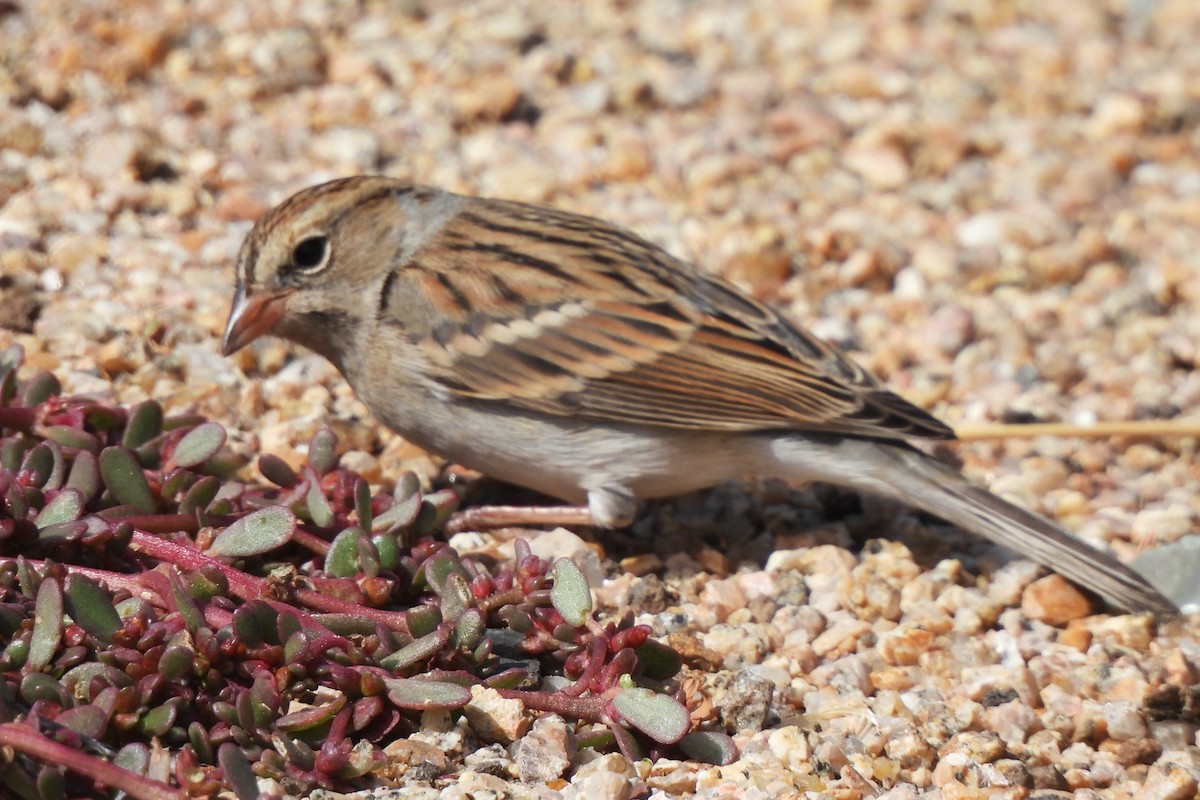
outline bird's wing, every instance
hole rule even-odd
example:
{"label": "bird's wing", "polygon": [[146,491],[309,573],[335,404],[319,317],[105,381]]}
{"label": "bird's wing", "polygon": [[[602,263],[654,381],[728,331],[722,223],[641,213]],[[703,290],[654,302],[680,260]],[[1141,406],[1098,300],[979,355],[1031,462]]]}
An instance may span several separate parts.
{"label": "bird's wing", "polygon": [[882,439],[953,438],[951,429],[890,391],[836,349],[789,324],[779,314],[717,279],[704,275],[629,232],[592,219],[538,207],[495,201],[471,201],[428,247],[387,278],[379,312],[401,326],[433,367],[434,378],[450,395],[551,414],[614,423],[719,431],[799,429]]}

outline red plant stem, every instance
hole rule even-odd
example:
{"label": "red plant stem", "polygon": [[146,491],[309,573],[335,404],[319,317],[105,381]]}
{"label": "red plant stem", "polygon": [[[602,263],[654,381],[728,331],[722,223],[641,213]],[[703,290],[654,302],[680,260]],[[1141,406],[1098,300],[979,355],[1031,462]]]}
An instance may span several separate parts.
{"label": "red plant stem", "polygon": [[309,589],[296,589],[293,594],[295,598],[306,606],[320,611],[353,615],[368,618],[382,623],[391,629],[408,633],[407,612],[382,610],[330,597]]}
{"label": "red plant stem", "polygon": [[588,660],[584,670],[577,681],[571,686],[563,690],[566,695],[577,696],[590,689],[595,691],[595,684],[603,672],[608,648],[608,636],[601,630],[600,635],[595,635],[589,647]]}
{"label": "red plant stem", "polygon": [[[89,567],[78,566],[61,562],[55,562],[69,573],[85,576],[107,585],[110,590],[124,589],[136,597],[141,597],[161,607],[167,607],[162,601],[158,594],[141,583],[136,576]],[[35,568],[44,568],[46,562],[27,558],[26,563]],[[0,558],[0,565],[15,563],[15,559],[7,558]]]}
{"label": "red plant stem", "polygon": [[[153,514],[124,516],[111,521],[118,522],[127,522],[137,529],[157,534],[167,534],[181,532],[194,534],[200,530],[200,522],[195,514],[177,514]],[[297,526],[292,537],[292,541],[323,557],[329,550],[330,542]],[[235,517],[211,517],[211,523],[229,525]]]}
{"label": "red plant stem", "polygon": [[333,637],[336,641],[333,646],[351,646],[351,642],[346,638],[335,633],[317,619],[309,612],[279,601],[267,600],[267,604],[274,608],[281,614],[288,612],[295,614],[304,629],[310,632],[314,632],[320,637]]}
{"label": "red plant stem", "polygon": [[[170,563],[187,572],[195,572],[208,565],[217,569],[226,577],[232,594],[246,601],[271,597],[274,593],[268,582],[222,563],[191,548],[161,538],[145,531],[135,530],[130,544],[131,548],[163,562]],[[329,597],[310,589],[295,589],[292,593],[295,599],[307,607],[323,612],[348,614],[375,620],[394,630],[408,633],[406,612],[381,610]],[[144,596],[148,589],[136,576],[67,564],[65,568],[68,572],[84,575],[107,584],[110,589],[125,589],[135,596]],[[161,598],[150,599],[162,608],[170,608]],[[30,559],[31,566],[42,567],[43,562]],[[296,612],[307,618],[302,610],[296,608]],[[0,559],[1,565],[13,559]]]}
{"label": "red plant stem", "polygon": [[195,572],[207,567],[218,569],[227,580],[231,592],[244,600],[253,600],[267,595],[267,582],[231,567],[192,548],[166,540],[146,531],[134,529],[130,545],[131,549],[143,553],[161,561],[174,564],[186,572]]}
{"label": "red plant stem", "polygon": [[319,555],[323,556],[328,553],[330,546],[330,542],[297,526],[292,537],[292,541],[301,546]]}
{"label": "red plant stem", "polygon": [[114,522],[127,522],[135,528],[152,533],[163,534],[182,532],[191,533],[196,533],[200,527],[199,522],[195,514],[155,514],[123,516],[109,521]]}
{"label": "red plant stem", "polygon": [[574,697],[558,692],[529,691],[508,689],[495,689],[505,699],[515,699],[521,701],[529,709],[554,713],[586,720],[590,722],[604,722],[607,700],[602,696]]}
{"label": "red plant stem", "polygon": [[480,610],[486,614],[505,605],[518,604],[526,600],[526,594],[518,587],[514,587],[506,591],[490,595],[477,601]]}
{"label": "red plant stem", "polygon": [[[264,579],[253,576],[229,566],[192,548],[166,540],[141,530],[134,530],[130,544],[131,548],[161,561],[174,564],[182,570],[192,572],[208,567],[217,569],[225,576],[231,593],[244,600],[266,599],[278,595],[283,587],[274,586]],[[375,620],[395,630],[407,632],[407,613],[381,610],[329,597],[313,590],[296,588],[291,591],[292,596],[303,605],[320,611],[348,614]]]}
{"label": "red plant stem", "polygon": [[25,725],[14,723],[1,723],[0,728],[0,744],[33,757],[44,763],[62,765],[105,786],[124,792],[138,800],[187,800],[186,792],[166,784],[134,773],[93,755],[84,753],[48,738],[37,731]]}

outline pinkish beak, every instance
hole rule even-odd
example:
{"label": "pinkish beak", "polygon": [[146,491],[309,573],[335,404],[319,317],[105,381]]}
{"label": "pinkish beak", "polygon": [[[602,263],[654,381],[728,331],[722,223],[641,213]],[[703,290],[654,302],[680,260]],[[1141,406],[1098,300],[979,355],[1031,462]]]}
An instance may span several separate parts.
{"label": "pinkish beak", "polygon": [[289,291],[265,292],[248,295],[242,287],[237,288],[223,338],[223,352],[227,357],[264,335],[269,333],[285,313]]}

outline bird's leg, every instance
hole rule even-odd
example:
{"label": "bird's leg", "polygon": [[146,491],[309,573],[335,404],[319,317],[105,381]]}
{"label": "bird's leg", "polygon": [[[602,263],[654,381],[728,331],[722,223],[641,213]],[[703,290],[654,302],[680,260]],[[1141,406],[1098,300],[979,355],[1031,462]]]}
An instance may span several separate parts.
{"label": "bird's leg", "polygon": [[558,525],[575,526],[592,526],[596,524],[590,509],[586,506],[505,506],[499,505],[473,508],[457,512],[451,515],[445,526],[446,533],[450,535],[467,531],[479,531],[497,528]]}
{"label": "bird's leg", "polygon": [[590,526],[610,529],[625,528],[633,522],[637,509],[637,498],[624,487],[606,485],[588,491],[586,506],[485,506],[457,512],[451,516],[445,527],[447,535],[470,530],[482,530],[511,527],[559,525],[570,526]]}

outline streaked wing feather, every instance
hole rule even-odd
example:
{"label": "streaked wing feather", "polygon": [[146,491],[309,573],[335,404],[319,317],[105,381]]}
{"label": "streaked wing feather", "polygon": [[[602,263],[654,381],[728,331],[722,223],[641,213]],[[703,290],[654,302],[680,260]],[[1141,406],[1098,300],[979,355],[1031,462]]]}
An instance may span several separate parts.
{"label": "streaked wing feather", "polygon": [[[708,430],[803,429],[875,438],[952,438],[951,430],[892,392],[834,348],[793,327],[776,312],[715,279],[699,273],[653,245],[619,228],[554,210],[497,201],[473,201],[443,232],[444,244],[392,276],[387,283],[407,304],[403,311],[405,327],[427,355],[445,389],[464,398],[506,402],[526,410],[612,422]],[[412,308],[413,298],[427,296],[430,309]]]}

